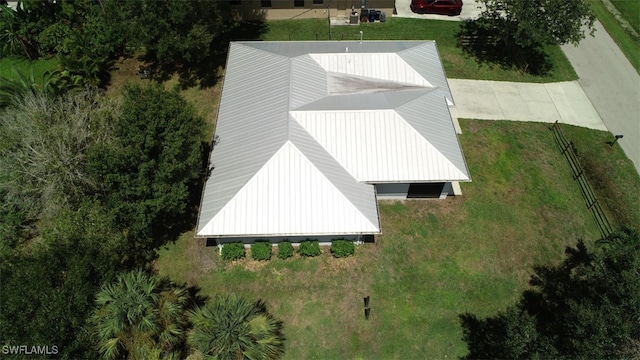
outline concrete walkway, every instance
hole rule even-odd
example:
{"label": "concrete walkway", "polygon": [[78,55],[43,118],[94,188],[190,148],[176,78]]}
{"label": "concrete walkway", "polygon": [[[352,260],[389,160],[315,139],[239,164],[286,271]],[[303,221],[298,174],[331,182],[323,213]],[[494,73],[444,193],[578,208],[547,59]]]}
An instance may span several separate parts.
{"label": "concrete walkway", "polygon": [[640,76],[633,67],[600,23],[596,21],[595,26],[596,30],[595,37],[588,36],[576,47],[569,45],[561,46],[563,50],[579,76],[579,83],[597,111],[608,130],[615,134],[621,134],[625,136],[617,142],[635,165],[636,170],[640,173]]}
{"label": "concrete walkway", "polygon": [[456,107],[451,109],[451,113],[454,118],[470,118],[474,119],[526,121],[552,123],[556,121],[563,123],[601,130],[608,130],[577,81],[540,84],[474,80],[448,79]]}

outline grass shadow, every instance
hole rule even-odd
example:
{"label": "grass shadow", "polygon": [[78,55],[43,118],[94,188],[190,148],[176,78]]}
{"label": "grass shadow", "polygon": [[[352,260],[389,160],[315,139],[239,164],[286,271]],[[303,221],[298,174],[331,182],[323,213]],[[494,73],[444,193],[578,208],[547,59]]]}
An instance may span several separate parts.
{"label": "grass shadow", "polygon": [[481,64],[491,66],[497,65],[503,69],[509,70],[514,69],[524,73],[536,76],[543,76],[549,74],[553,68],[553,64],[550,58],[542,46],[523,47],[515,44],[513,39],[501,39],[492,28],[487,26],[483,26],[480,22],[473,20],[467,20],[462,23],[459,31],[456,35],[458,39],[457,45],[469,56],[473,57]]}

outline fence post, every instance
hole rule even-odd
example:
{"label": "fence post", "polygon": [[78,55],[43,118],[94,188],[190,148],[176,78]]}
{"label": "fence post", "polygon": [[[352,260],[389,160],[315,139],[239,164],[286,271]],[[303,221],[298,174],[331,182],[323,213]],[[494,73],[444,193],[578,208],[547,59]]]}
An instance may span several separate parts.
{"label": "fence post", "polygon": [[576,180],[583,175],[583,171],[581,168],[578,174],[577,173],[574,177],[573,176],[574,180]]}

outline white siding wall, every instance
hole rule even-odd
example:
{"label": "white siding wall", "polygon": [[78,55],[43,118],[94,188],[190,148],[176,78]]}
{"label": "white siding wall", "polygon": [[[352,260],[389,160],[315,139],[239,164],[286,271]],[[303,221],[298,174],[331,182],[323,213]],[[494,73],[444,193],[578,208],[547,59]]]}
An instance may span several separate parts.
{"label": "white siding wall", "polygon": [[392,199],[406,199],[408,193],[409,187],[409,183],[389,183],[385,184],[375,184],[376,188],[377,198],[381,200]]}
{"label": "white siding wall", "polygon": [[268,241],[275,245],[280,242],[287,241],[291,242],[294,246],[298,246],[300,242],[307,240],[318,240],[321,245],[330,245],[332,241],[341,239],[355,241],[363,241],[361,235],[341,235],[319,236],[309,235],[311,236],[295,237],[237,237],[217,238],[213,239],[218,244],[230,243],[239,241],[245,244],[245,246],[249,246],[259,240]]}

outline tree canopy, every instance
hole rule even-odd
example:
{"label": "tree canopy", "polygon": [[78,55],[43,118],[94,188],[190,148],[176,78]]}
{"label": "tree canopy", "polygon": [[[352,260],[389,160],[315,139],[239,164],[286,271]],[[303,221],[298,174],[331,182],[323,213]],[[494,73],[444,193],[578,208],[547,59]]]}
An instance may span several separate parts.
{"label": "tree canopy", "polygon": [[505,46],[517,45],[524,48],[534,46],[571,43],[577,45],[585,36],[585,31],[592,31],[595,16],[591,11],[587,2],[583,0],[542,0],[532,1],[510,0],[480,0],[486,8],[481,12],[478,22],[484,26],[491,27],[492,33],[500,39]]}
{"label": "tree canopy", "polygon": [[88,327],[85,320],[92,309],[94,295],[103,281],[113,277],[118,268],[122,268],[121,252],[126,239],[106,212],[95,204],[87,204],[76,211],[62,209],[50,220],[40,225],[38,238],[28,237],[29,242],[10,251],[11,244],[3,244],[4,249],[0,263],[0,331],[3,335],[3,341],[13,344],[49,344],[58,346],[62,357],[71,358],[96,358],[96,354],[91,345]]}
{"label": "tree canopy", "polygon": [[96,190],[98,186],[88,172],[88,156],[90,148],[108,140],[110,136],[109,122],[115,110],[108,101],[99,101],[96,93],[86,92],[61,98],[53,98],[41,93],[30,92],[16,101],[17,105],[6,110],[0,117],[0,193],[5,195],[1,206],[13,206],[27,214],[32,221],[57,213],[62,208],[76,209],[83,200],[86,195]]}
{"label": "tree canopy", "polygon": [[106,1],[102,0],[77,1],[68,0],[25,0],[14,10],[0,5],[0,56],[20,56],[33,59],[43,56],[58,56],[61,60],[61,70],[73,76],[82,76],[86,84],[92,86],[105,86],[109,79],[109,69],[118,57],[144,53],[145,58],[157,68],[168,69],[170,73],[178,69],[182,75],[192,76],[193,68],[201,77],[204,66],[210,72],[213,55],[218,43],[225,43],[225,35],[238,24],[237,17],[232,15],[228,2],[213,0],[172,1],[138,0]]}
{"label": "tree canopy", "polygon": [[186,317],[187,308],[192,305],[189,291],[183,286],[176,285],[165,278],[139,270],[129,272],[121,273],[114,282],[104,284],[96,297],[97,308],[92,315],[92,320],[100,354],[105,359],[116,359],[125,356],[130,359],[142,359],[179,358],[184,349],[185,333],[188,323]]}
{"label": "tree canopy", "polygon": [[514,68],[534,74],[543,74],[549,70],[550,65],[546,57],[545,46],[570,43],[577,45],[588,33],[592,34],[595,17],[585,0],[539,0],[533,1],[511,0],[480,0],[483,6],[483,10],[477,19],[463,22],[459,35],[461,47],[480,61],[500,65],[506,68]]}
{"label": "tree canopy", "polygon": [[0,284],[0,328],[4,341],[15,344],[56,344],[64,358],[97,358],[96,350],[91,344],[88,318],[93,306],[93,298],[102,283],[111,281],[116,273],[139,267],[147,267],[156,254],[156,249],[188,226],[192,226],[203,177],[206,155],[202,119],[179,94],[156,87],[130,87],[120,98],[108,99],[94,92],[68,93],[58,99],[42,94],[29,93],[0,111]]}
{"label": "tree canopy", "polygon": [[124,95],[119,116],[113,120],[113,142],[102,143],[91,151],[89,162],[94,181],[99,184],[99,198],[118,215],[119,221],[127,227],[137,239],[154,239],[162,241],[168,233],[174,235],[193,223],[195,211],[191,211],[198,202],[207,156],[208,145],[204,142],[204,121],[186,101],[175,91],[167,91],[158,86],[128,86]]}
{"label": "tree canopy", "polygon": [[483,358],[499,358],[522,359],[539,358],[576,359],[613,358],[637,358],[640,354],[640,238],[636,230],[625,228],[602,241],[596,250],[590,252],[582,241],[576,247],[566,249],[566,258],[559,266],[536,266],[530,282],[533,288],[524,292],[518,305],[485,319],[479,319],[473,314],[461,314],[464,337],[469,349],[468,359]]}
{"label": "tree canopy", "polygon": [[261,301],[253,301],[237,295],[218,296],[214,301],[197,308],[190,313],[190,319],[193,324],[193,328],[188,335],[188,343],[201,355],[218,359],[278,359],[284,352],[284,336],[282,332],[282,322],[276,320],[267,310],[265,303]]}

